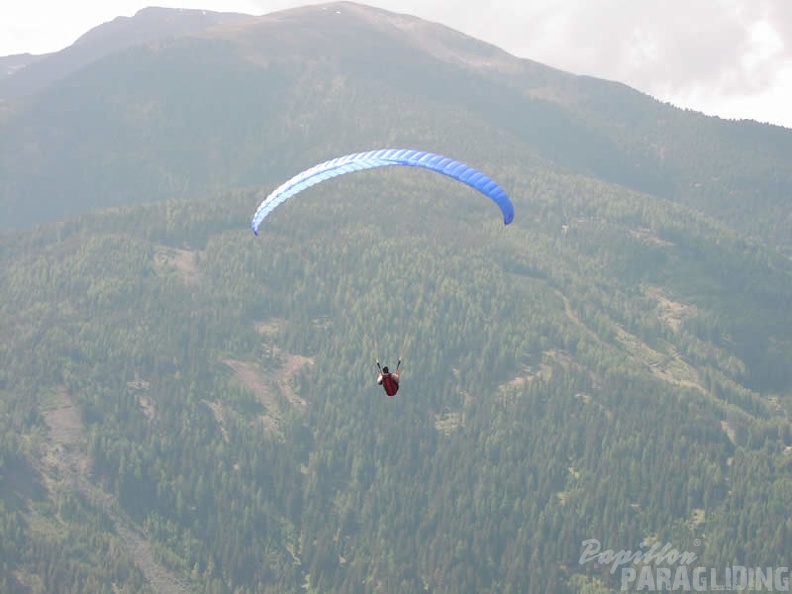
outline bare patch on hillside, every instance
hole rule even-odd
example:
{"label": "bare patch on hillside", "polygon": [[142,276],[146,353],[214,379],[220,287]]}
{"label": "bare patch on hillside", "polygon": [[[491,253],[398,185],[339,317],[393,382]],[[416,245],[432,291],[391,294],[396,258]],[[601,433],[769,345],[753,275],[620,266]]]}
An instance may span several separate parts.
{"label": "bare patch on hillside", "polygon": [[591,394],[584,392],[579,392],[574,394],[574,398],[579,401],[584,405],[589,406],[594,406],[601,412],[602,412],[609,421],[613,420],[613,413],[610,409],[594,398]]}
{"label": "bare patch on hillside", "polygon": [[152,401],[149,397],[145,395],[138,396],[138,401],[144,413],[150,422],[156,420],[156,409]]}
{"label": "bare patch on hillside", "polygon": [[721,421],[721,428],[728,438],[732,443],[732,444],[737,445],[736,436],[736,432],[733,426],[729,422],[725,421]]}
{"label": "bare patch on hillside", "polygon": [[686,318],[696,314],[697,310],[695,306],[691,305],[687,305],[680,302],[673,301],[660,287],[645,287],[645,294],[649,297],[657,301],[655,309],[658,318],[676,331],[681,327],[681,325]]}
{"label": "bare patch on hillside", "polygon": [[222,403],[216,401],[212,401],[202,400],[210,409],[220,429],[224,442],[228,444],[229,440],[226,426],[226,412]]}
{"label": "bare patch on hillside", "polygon": [[266,321],[255,324],[256,331],[264,337],[270,339],[280,334],[286,324],[286,320],[278,318],[274,318]]}
{"label": "bare patch on hillside", "polygon": [[[697,388],[703,392],[706,392],[695,369],[686,362],[673,345],[663,342],[662,352],[653,348],[636,336],[628,332],[622,327],[614,323],[613,325],[618,343],[627,352],[628,356],[648,367],[653,375],[659,379],[677,385]],[[658,301],[658,315],[675,329],[680,326],[685,316],[695,313],[694,307],[672,301],[658,288],[648,287],[644,292]],[[567,317],[576,325],[582,329],[593,339],[601,345],[606,344],[593,329],[592,331],[576,313],[567,297],[557,291],[558,296],[562,299]],[[560,354],[550,352],[546,354],[557,361]]]}
{"label": "bare patch on hillside", "polygon": [[528,367],[523,370],[521,374],[508,382],[508,385],[519,387],[520,386],[531,383],[537,380],[549,380],[552,375],[552,367],[543,363],[535,367]]}
{"label": "bare patch on hillside", "polygon": [[158,246],[154,258],[154,266],[158,273],[163,275],[174,274],[186,285],[197,285],[201,280],[201,275],[198,265],[199,252],[164,246]]}
{"label": "bare patch on hillside", "polygon": [[435,415],[435,427],[438,432],[444,435],[448,435],[463,425],[463,421],[462,414],[458,412],[445,412],[447,413]]}
{"label": "bare patch on hillside", "polygon": [[141,379],[136,371],[135,375],[135,379],[127,382],[126,385],[133,393],[137,394],[137,400],[143,412],[149,421],[153,421],[156,419],[157,413],[153,400],[149,397],[147,393],[150,387],[150,383],[146,380]]}
{"label": "bare patch on hillside", "polygon": [[664,352],[657,351],[638,338],[619,327],[617,331],[617,339],[629,354],[636,360],[647,366],[655,377],[664,381],[677,385],[696,388],[706,393],[706,389],[702,385],[697,371],[686,362],[672,345],[667,344]]}
{"label": "bare patch on hillside", "polygon": [[554,349],[549,349],[544,356],[545,361],[552,361],[558,363],[566,369],[569,369],[575,361],[574,357],[569,353],[567,351]]}
{"label": "bare patch on hillside", "polygon": [[286,353],[274,347],[274,354],[283,362],[276,370],[263,370],[253,362],[230,359],[222,360],[233,371],[235,379],[254,393],[258,401],[265,409],[265,413],[260,416],[260,421],[266,430],[279,433],[279,424],[286,407],[301,409],[306,407],[308,403],[295,392],[292,386],[292,382],[298,371],[307,366],[313,365],[313,360],[308,357]]}
{"label": "bare patch on hillside", "polygon": [[675,245],[671,242],[662,239],[651,229],[643,227],[629,230],[629,235],[634,239],[647,245],[662,247],[671,247]]}
{"label": "bare patch on hillside", "polygon": [[303,408],[308,405],[305,400],[296,394],[291,385],[291,381],[297,372],[304,367],[313,365],[313,359],[299,355],[290,354],[276,349],[275,353],[283,360],[283,364],[277,369],[272,371],[263,370],[253,362],[230,359],[223,360],[234,372],[236,379],[255,393],[262,405],[266,407],[275,407],[279,405],[275,394],[278,389],[290,405],[297,408]]}
{"label": "bare patch on hillside", "polygon": [[57,444],[68,446],[72,446],[78,443],[83,429],[81,415],[73,400],[64,387],[60,387],[57,391],[51,407],[43,411],[44,419],[49,428],[51,439]]}
{"label": "bare patch on hillside", "polygon": [[554,292],[563,301],[565,313],[566,317],[586,333],[590,337],[598,343],[602,345],[604,343],[597,333],[586,325],[577,314],[573,308],[570,301],[564,294],[557,290]]}

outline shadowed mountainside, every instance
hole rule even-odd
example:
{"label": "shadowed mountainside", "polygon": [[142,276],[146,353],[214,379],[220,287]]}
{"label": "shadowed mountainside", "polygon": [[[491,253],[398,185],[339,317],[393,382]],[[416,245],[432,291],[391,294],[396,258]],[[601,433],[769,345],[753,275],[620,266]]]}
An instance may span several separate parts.
{"label": "shadowed mountainside", "polygon": [[[477,158],[475,142],[462,147],[454,137],[477,134],[508,137],[512,142],[490,151],[490,159],[503,161],[514,148],[539,156],[548,166],[605,180],[697,208],[761,240],[786,249],[790,243],[788,199],[792,185],[792,130],[749,122],[729,122],[674,108],[622,85],[562,72],[521,58],[437,24],[357,4],[343,2],[284,11],[260,17],[160,10],[142,11],[134,18],[101,26],[86,36],[85,46],[94,61],[14,105],[3,123],[0,210],[6,228],[73,215],[93,208],[204,194],[230,187],[266,185],[318,160],[340,153],[394,145],[429,149],[454,148],[461,159]],[[138,45],[106,55],[90,49],[123,24]],[[62,52],[30,66],[45,66]]]}

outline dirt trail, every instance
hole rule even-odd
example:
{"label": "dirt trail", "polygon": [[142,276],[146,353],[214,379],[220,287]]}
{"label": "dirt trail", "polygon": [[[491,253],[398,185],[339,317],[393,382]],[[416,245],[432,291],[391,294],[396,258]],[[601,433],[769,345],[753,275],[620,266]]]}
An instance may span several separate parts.
{"label": "dirt trail", "polygon": [[56,476],[51,478],[61,481],[84,497],[92,507],[101,509],[113,522],[116,534],[120,537],[133,560],[143,573],[153,590],[160,594],[182,594],[191,592],[187,584],[175,576],[156,561],[150,544],[137,525],[127,517],[119,507],[115,496],[105,491],[91,482],[89,476],[90,463],[86,455],[80,451],[79,444],[83,426],[79,411],[69,394],[63,389],[57,393],[53,407],[42,412],[49,429],[52,443],[45,457],[46,463]]}

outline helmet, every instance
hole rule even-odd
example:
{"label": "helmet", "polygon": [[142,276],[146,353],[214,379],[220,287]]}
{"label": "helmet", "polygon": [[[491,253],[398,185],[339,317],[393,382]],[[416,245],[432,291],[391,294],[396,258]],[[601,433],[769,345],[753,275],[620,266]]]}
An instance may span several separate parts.
{"label": "helmet", "polygon": [[382,368],[382,372],[385,374],[388,374],[389,372],[389,370],[387,366],[385,366]]}

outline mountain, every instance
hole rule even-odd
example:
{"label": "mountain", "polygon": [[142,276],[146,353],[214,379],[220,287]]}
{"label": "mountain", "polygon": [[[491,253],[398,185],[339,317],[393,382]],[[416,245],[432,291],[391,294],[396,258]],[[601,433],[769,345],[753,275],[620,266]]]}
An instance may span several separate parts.
{"label": "mountain", "polygon": [[89,31],[64,50],[38,56],[25,55],[1,58],[12,65],[13,69],[3,68],[4,76],[0,78],[0,99],[18,99],[39,91],[102,58],[132,46],[205,30],[209,28],[250,18],[249,15],[234,13],[220,13],[201,10],[151,8],[140,9],[133,17],[119,17]]}
{"label": "mountain", "polygon": [[[785,130],[723,121],[671,108],[618,84],[577,77],[508,54],[433,23],[344,2],[251,18],[123,49],[98,59],[18,102],[5,102],[2,123],[3,230],[0,243],[0,593],[93,592],[244,594],[418,592],[449,593],[597,593],[647,590],[629,571],[656,585],[701,568],[720,586],[732,566],[780,577],[764,589],[780,589],[792,544],[792,262],[784,252]],[[328,156],[395,144],[433,150],[465,161],[503,184],[515,204],[515,222],[504,227],[498,208],[479,193],[440,174],[398,167],[354,173],[321,183],[277,208],[254,237],[248,224],[263,194],[287,176]],[[375,383],[374,358],[390,365],[403,358],[401,390],[389,399]],[[620,564],[614,556],[666,547],[686,557]],[[728,178],[716,175],[729,162]]]}
{"label": "mountain", "polygon": [[13,75],[20,70],[25,68],[36,61],[42,59],[43,56],[34,55],[27,53],[8,56],[0,57],[0,80]]}
{"label": "mountain", "polygon": [[[342,152],[396,144],[438,150],[456,146],[450,138],[466,133],[453,126],[472,126],[507,137],[512,145],[561,170],[599,178],[694,207],[784,251],[789,248],[792,131],[751,122],[729,122],[672,107],[619,84],[568,74],[510,54],[437,24],[352,3],[336,3],[247,18],[187,35],[171,36],[107,55],[27,98],[3,124],[0,212],[6,228],[20,228],[101,207],[207,194],[230,186],[249,187],[272,183],[312,162]],[[146,10],[125,25],[155,38],[159,30],[146,25]],[[395,121],[390,112],[416,113],[420,121]],[[306,111],[306,106],[320,99],[323,111]],[[155,13],[180,22],[181,12]],[[114,37],[99,27],[90,38]],[[456,157],[476,157],[474,145]],[[329,140],[328,128],[341,131]],[[497,159],[511,159],[504,149]],[[222,19],[208,15],[211,24]]]}
{"label": "mountain", "polygon": [[[701,567],[785,567],[791,539],[792,451],[789,302],[792,277],[790,262],[689,209],[572,174],[537,169],[530,177],[512,177],[515,194],[532,187],[532,199],[520,202],[520,219],[504,229],[498,210],[477,194],[437,175],[395,170],[352,175],[321,185],[277,209],[255,238],[247,227],[256,192],[226,192],[202,201],[173,201],[118,209],[7,236],[0,244],[0,539],[2,592],[101,591],[108,582],[128,592],[604,592],[620,588],[621,570],[611,573],[609,563],[581,562],[584,542],[595,539],[606,549],[647,550],[655,542],[695,554]],[[391,400],[374,383],[374,355],[391,364],[403,356],[402,390]],[[498,140],[478,140],[494,151]]]}

